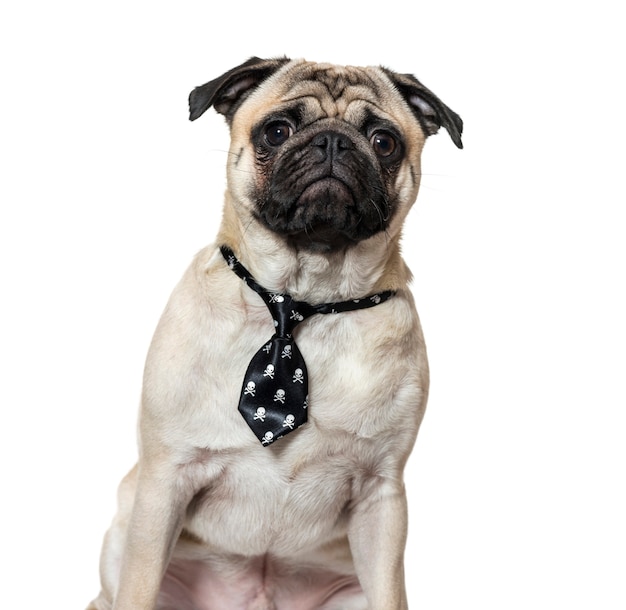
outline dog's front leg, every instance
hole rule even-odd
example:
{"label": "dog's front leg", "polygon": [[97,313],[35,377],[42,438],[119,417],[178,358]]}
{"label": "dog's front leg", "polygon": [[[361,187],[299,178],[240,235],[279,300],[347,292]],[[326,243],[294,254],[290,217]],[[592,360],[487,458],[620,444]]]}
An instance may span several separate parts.
{"label": "dog's front leg", "polygon": [[135,499],[127,533],[121,565],[119,583],[112,610],[153,610],[159,591],[162,578],[181,530],[185,511],[190,499],[189,494],[184,492],[177,483],[177,474],[175,466],[160,464],[140,464]]}
{"label": "dog's front leg", "polygon": [[399,482],[379,479],[373,491],[355,506],[351,514],[348,532],[349,541],[358,578],[368,601],[368,610],[407,610],[408,606],[405,588],[403,562],[407,531],[407,503],[403,484]]}

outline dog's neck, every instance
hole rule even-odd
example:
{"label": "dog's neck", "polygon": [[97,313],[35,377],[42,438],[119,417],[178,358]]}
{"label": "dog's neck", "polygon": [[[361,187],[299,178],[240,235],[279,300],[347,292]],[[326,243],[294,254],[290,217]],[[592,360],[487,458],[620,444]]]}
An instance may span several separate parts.
{"label": "dog's neck", "polygon": [[399,236],[393,237],[383,233],[343,250],[331,253],[320,253],[297,249],[288,245],[287,241],[256,222],[250,222],[244,227],[235,212],[227,206],[217,240],[217,245],[224,244],[232,249],[257,280],[268,290],[290,294],[294,299],[315,303],[347,300],[386,290],[404,290],[410,279],[410,273],[400,255]]}

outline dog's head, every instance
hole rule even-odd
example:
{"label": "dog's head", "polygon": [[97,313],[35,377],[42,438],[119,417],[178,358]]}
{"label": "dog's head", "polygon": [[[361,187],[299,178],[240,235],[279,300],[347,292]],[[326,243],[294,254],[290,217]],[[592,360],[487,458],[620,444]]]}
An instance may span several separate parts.
{"label": "dog's head", "polygon": [[414,77],[378,67],[363,68],[312,63],[301,60],[253,58],[216,79],[194,89],[190,95],[190,119],[195,120],[211,106],[226,117],[231,129],[231,144],[228,178],[228,190],[240,215],[255,219],[294,248],[324,252],[338,251],[379,234],[396,235],[417,194],[420,176],[420,157],[425,138],[444,126],[456,145],[461,148],[462,120]]}

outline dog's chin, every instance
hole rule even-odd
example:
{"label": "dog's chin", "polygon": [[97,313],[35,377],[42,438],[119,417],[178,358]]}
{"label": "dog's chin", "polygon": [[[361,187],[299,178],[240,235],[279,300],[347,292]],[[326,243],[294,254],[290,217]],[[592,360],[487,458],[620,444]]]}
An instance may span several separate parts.
{"label": "dog's chin", "polygon": [[360,240],[354,240],[329,226],[322,224],[308,227],[305,230],[286,235],[287,243],[292,247],[298,250],[304,250],[319,253],[331,253],[346,249],[356,244]]}

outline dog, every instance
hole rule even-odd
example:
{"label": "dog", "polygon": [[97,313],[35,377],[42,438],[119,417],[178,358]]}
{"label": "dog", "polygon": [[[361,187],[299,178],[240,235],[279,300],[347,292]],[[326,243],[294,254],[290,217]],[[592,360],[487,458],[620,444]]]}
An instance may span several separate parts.
{"label": "dog", "polygon": [[[104,540],[101,558],[101,591],[88,610],[406,610],[403,561],[407,527],[407,505],[402,472],[414,443],[427,401],[429,372],[423,336],[409,285],[411,274],[400,254],[401,226],[419,191],[421,154],[426,138],[444,127],[457,147],[462,148],[462,119],[414,77],[382,67],[363,68],[280,58],[252,58],[190,93],[190,120],[195,120],[211,107],[226,118],[231,136],[223,217],[215,243],[199,252],[172,294],[154,334],[146,362],[139,419],[139,461],[119,485],[119,509]],[[291,317],[296,320],[276,341],[293,341],[294,350],[276,357],[277,368],[297,349],[306,362],[308,390],[293,412],[271,415],[272,400],[255,396],[255,383],[246,382],[247,368],[261,346]],[[291,303],[282,323],[273,318],[271,300]],[[294,388],[303,380],[304,363],[290,372]],[[272,416],[288,435],[263,430]],[[276,390],[273,402],[281,409],[286,394]],[[257,376],[259,383],[276,372],[273,365]],[[240,405],[251,400],[247,420]]]}

